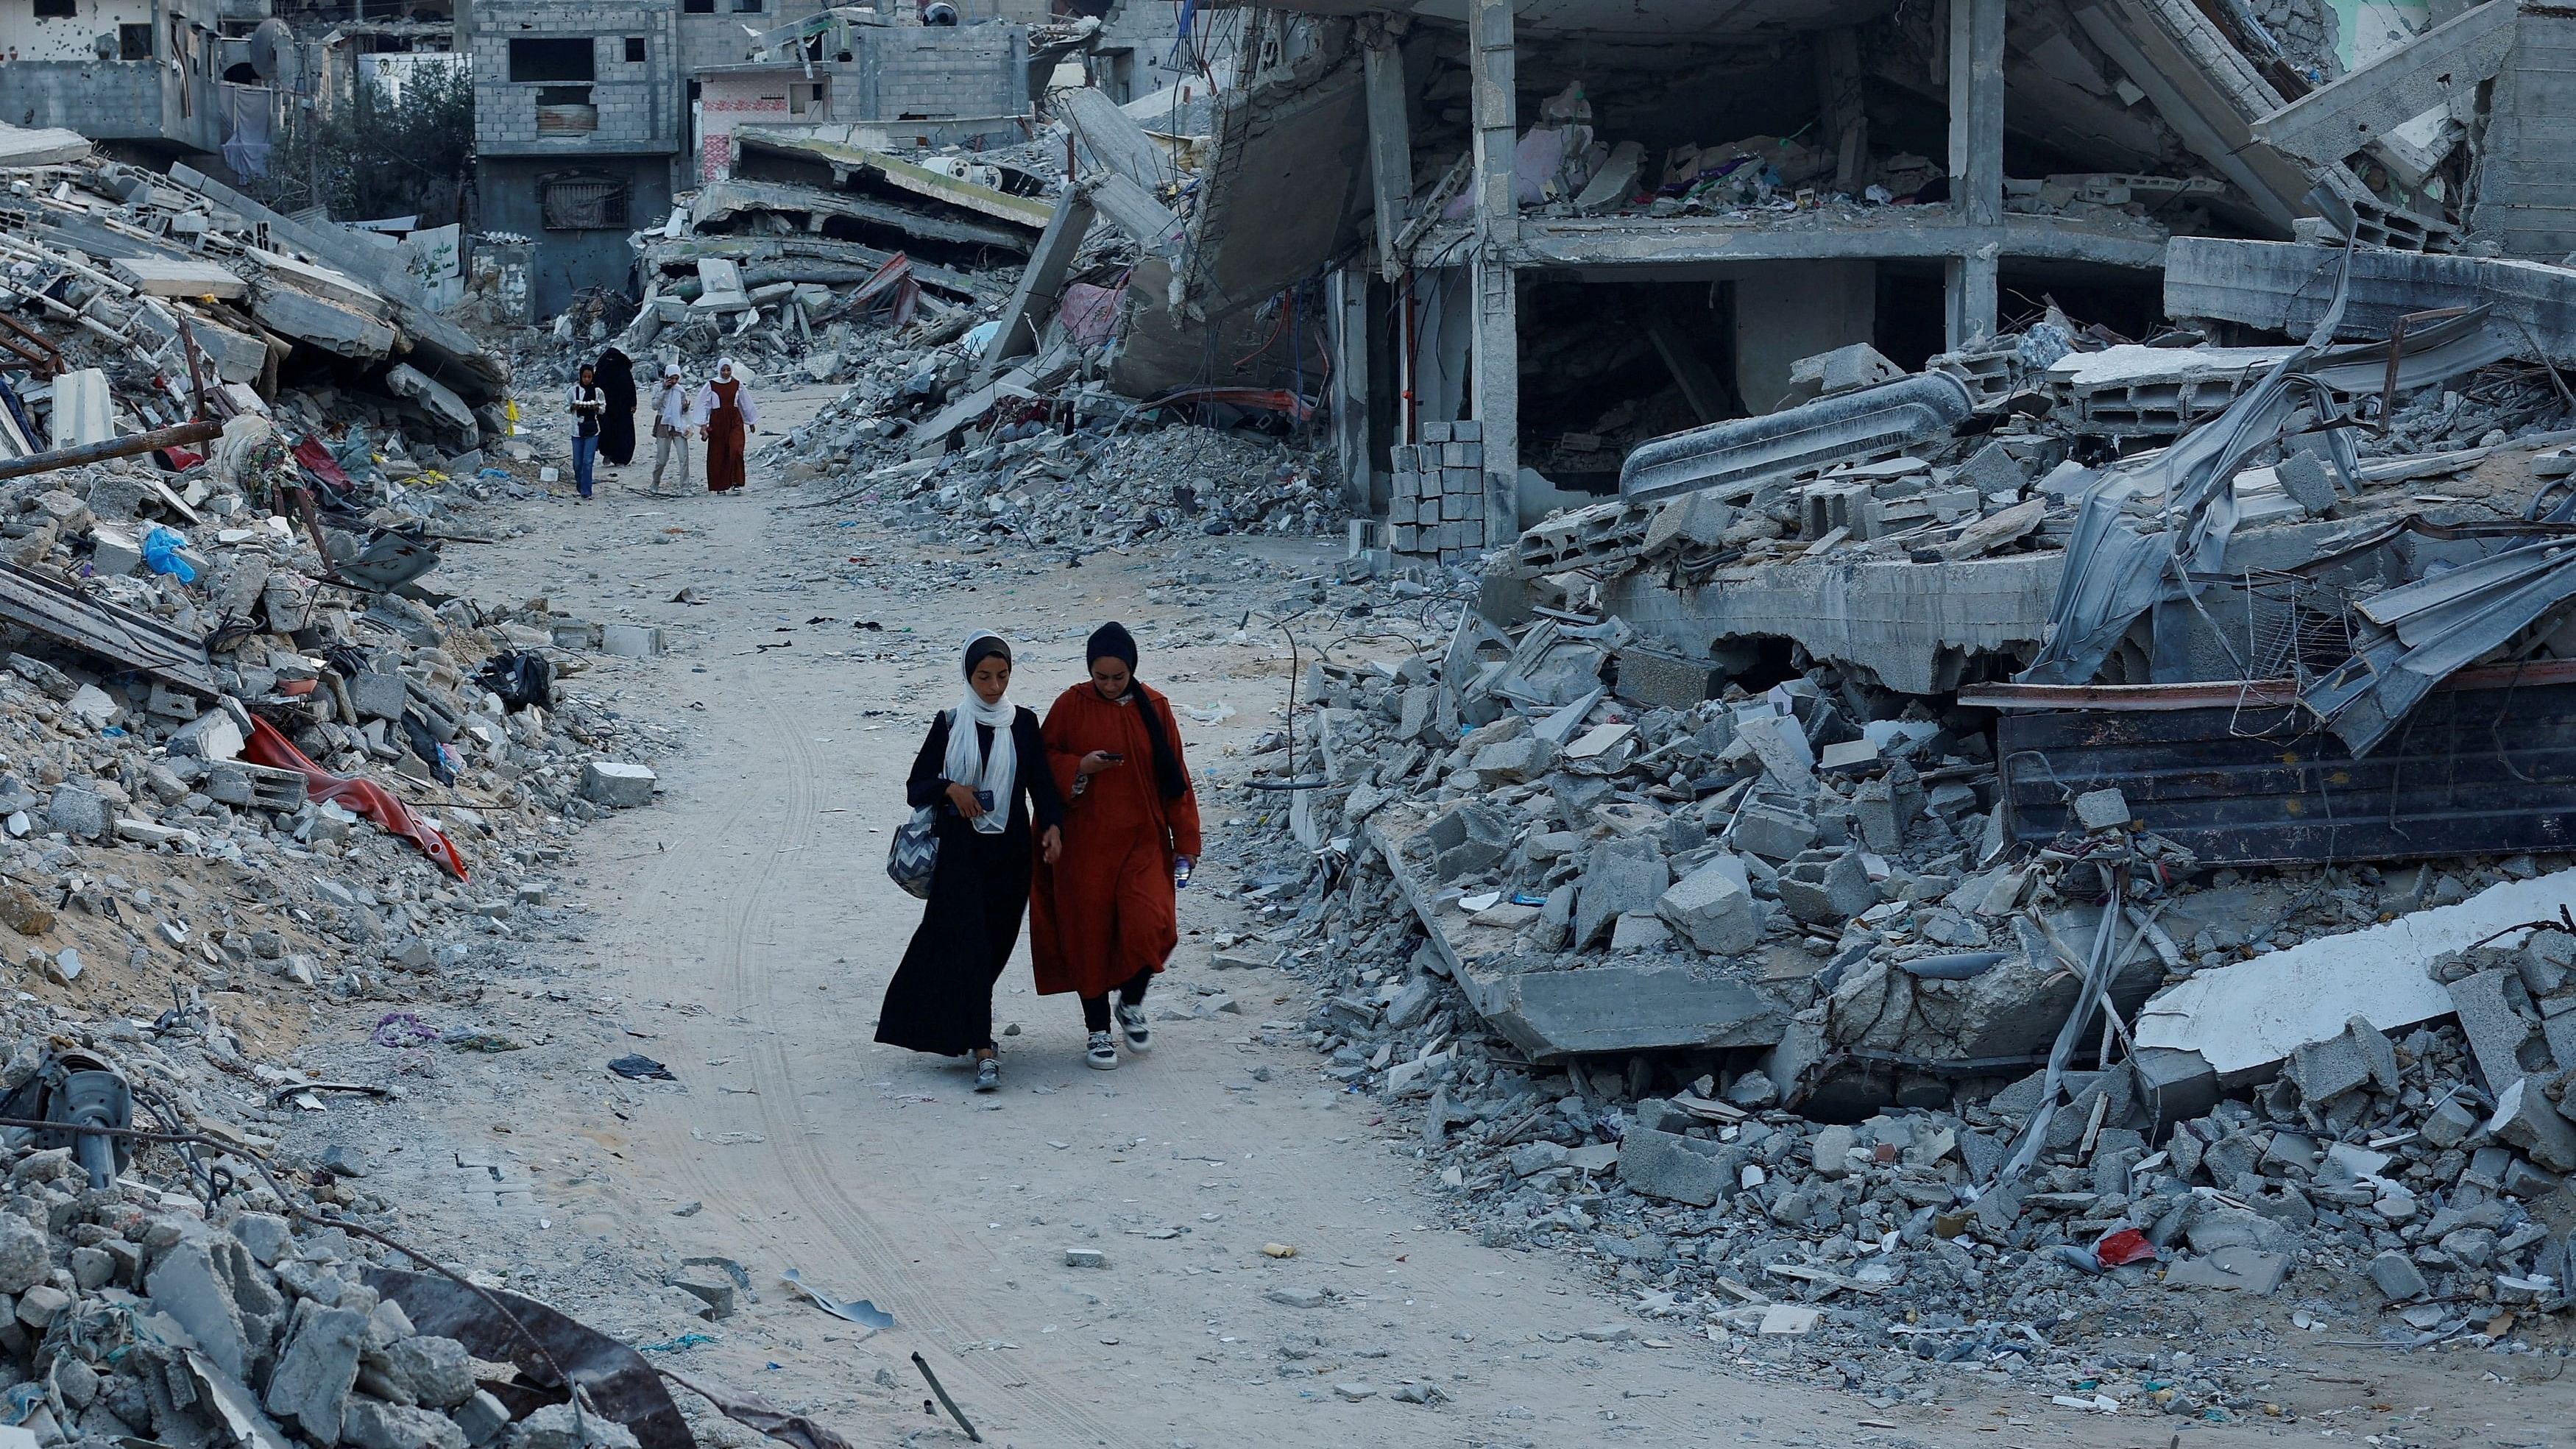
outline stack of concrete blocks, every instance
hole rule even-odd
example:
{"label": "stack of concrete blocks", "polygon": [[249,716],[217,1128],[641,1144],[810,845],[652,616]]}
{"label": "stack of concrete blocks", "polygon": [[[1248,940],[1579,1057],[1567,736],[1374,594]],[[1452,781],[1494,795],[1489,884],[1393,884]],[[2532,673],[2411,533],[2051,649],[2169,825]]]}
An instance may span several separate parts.
{"label": "stack of concrete blocks", "polygon": [[1390,547],[1396,555],[1435,559],[1444,564],[1462,563],[1481,553],[1486,545],[1482,425],[1474,421],[1421,424],[1419,442],[1391,449],[1394,484],[1390,512]]}

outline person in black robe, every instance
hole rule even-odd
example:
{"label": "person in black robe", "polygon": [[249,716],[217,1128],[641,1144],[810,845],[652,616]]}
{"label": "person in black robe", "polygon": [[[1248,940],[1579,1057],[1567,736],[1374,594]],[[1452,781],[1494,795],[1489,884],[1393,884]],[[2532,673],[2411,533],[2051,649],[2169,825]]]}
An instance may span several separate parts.
{"label": "person in black robe", "polygon": [[999,1072],[993,1028],[992,992],[1017,942],[1028,900],[1035,853],[1052,863],[1060,857],[1063,809],[1035,713],[1005,702],[1012,661],[1008,643],[990,633],[978,633],[963,654],[968,691],[958,707],[936,717],[911,769],[906,796],[913,808],[934,808],[939,854],[923,918],[886,991],[874,1039],[919,1052],[976,1057],[976,1092],[998,1090]]}
{"label": "person in black robe", "polygon": [[594,383],[605,395],[605,409],[602,415],[599,450],[600,457],[611,466],[625,466],[633,460],[636,439],[635,418],[638,396],[631,358],[613,346],[604,351],[594,368]]}

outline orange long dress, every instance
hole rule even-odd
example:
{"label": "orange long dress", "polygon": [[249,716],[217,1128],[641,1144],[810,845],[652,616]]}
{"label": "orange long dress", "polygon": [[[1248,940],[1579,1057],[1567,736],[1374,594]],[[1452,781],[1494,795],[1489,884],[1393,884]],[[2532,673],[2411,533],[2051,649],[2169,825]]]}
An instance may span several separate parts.
{"label": "orange long dress", "polygon": [[[1176,800],[1164,800],[1155,784],[1150,743],[1137,708],[1157,710],[1173,751],[1182,751],[1181,736],[1167,698],[1140,683],[1131,692],[1142,704],[1105,702],[1087,682],[1066,690],[1050,707],[1042,731],[1048,761],[1066,805],[1063,848],[1057,865],[1038,864],[1032,881],[1029,932],[1038,993],[1100,997],[1145,969],[1159,972],[1179,940],[1171,868],[1176,854],[1198,858],[1203,843],[1194,785]],[[1097,749],[1125,755],[1125,764],[1093,775],[1079,798],[1073,794],[1080,758]]]}

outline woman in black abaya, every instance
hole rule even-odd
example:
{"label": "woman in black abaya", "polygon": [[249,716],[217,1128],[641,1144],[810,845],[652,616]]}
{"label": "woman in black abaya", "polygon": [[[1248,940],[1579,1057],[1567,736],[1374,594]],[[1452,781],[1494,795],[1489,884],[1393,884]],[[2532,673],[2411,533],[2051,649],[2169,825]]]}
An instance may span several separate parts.
{"label": "woman in black abaya", "polygon": [[875,1040],[925,1053],[977,1057],[976,1091],[991,1092],[1000,1084],[992,1022],[992,991],[1016,944],[1029,895],[1034,847],[1051,864],[1060,857],[1063,808],[1034,713],[1006,702],[1012,664],[1009,644],[993,634],[977,634],[966,647],[963,662],[968,688],[959,706],[936,717],[912,767],[906,795],[913,808],[935,807],[939,857],[923,918],[886,992]]}
{"label": "woman in black abaya", "polygon": [[602,354],[594,369],[594,383],[605,395],[605,408],[601,420],[599,455],[610,466],[625,466],[633,460],[636,437],[634,417],[638,399],[631,358],[613,346]]}

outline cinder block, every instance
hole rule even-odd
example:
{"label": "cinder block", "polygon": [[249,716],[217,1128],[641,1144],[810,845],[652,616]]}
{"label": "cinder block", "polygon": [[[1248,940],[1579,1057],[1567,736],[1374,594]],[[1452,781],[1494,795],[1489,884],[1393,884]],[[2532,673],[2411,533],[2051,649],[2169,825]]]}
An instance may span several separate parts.
{"label": "cinder block", "polygon": [[580,791],[583,798],[597,804],[614,808],[628,808],[650,804],[657,778],[655,773],[644,765],[618,761],[592,761],[583,768]]}

